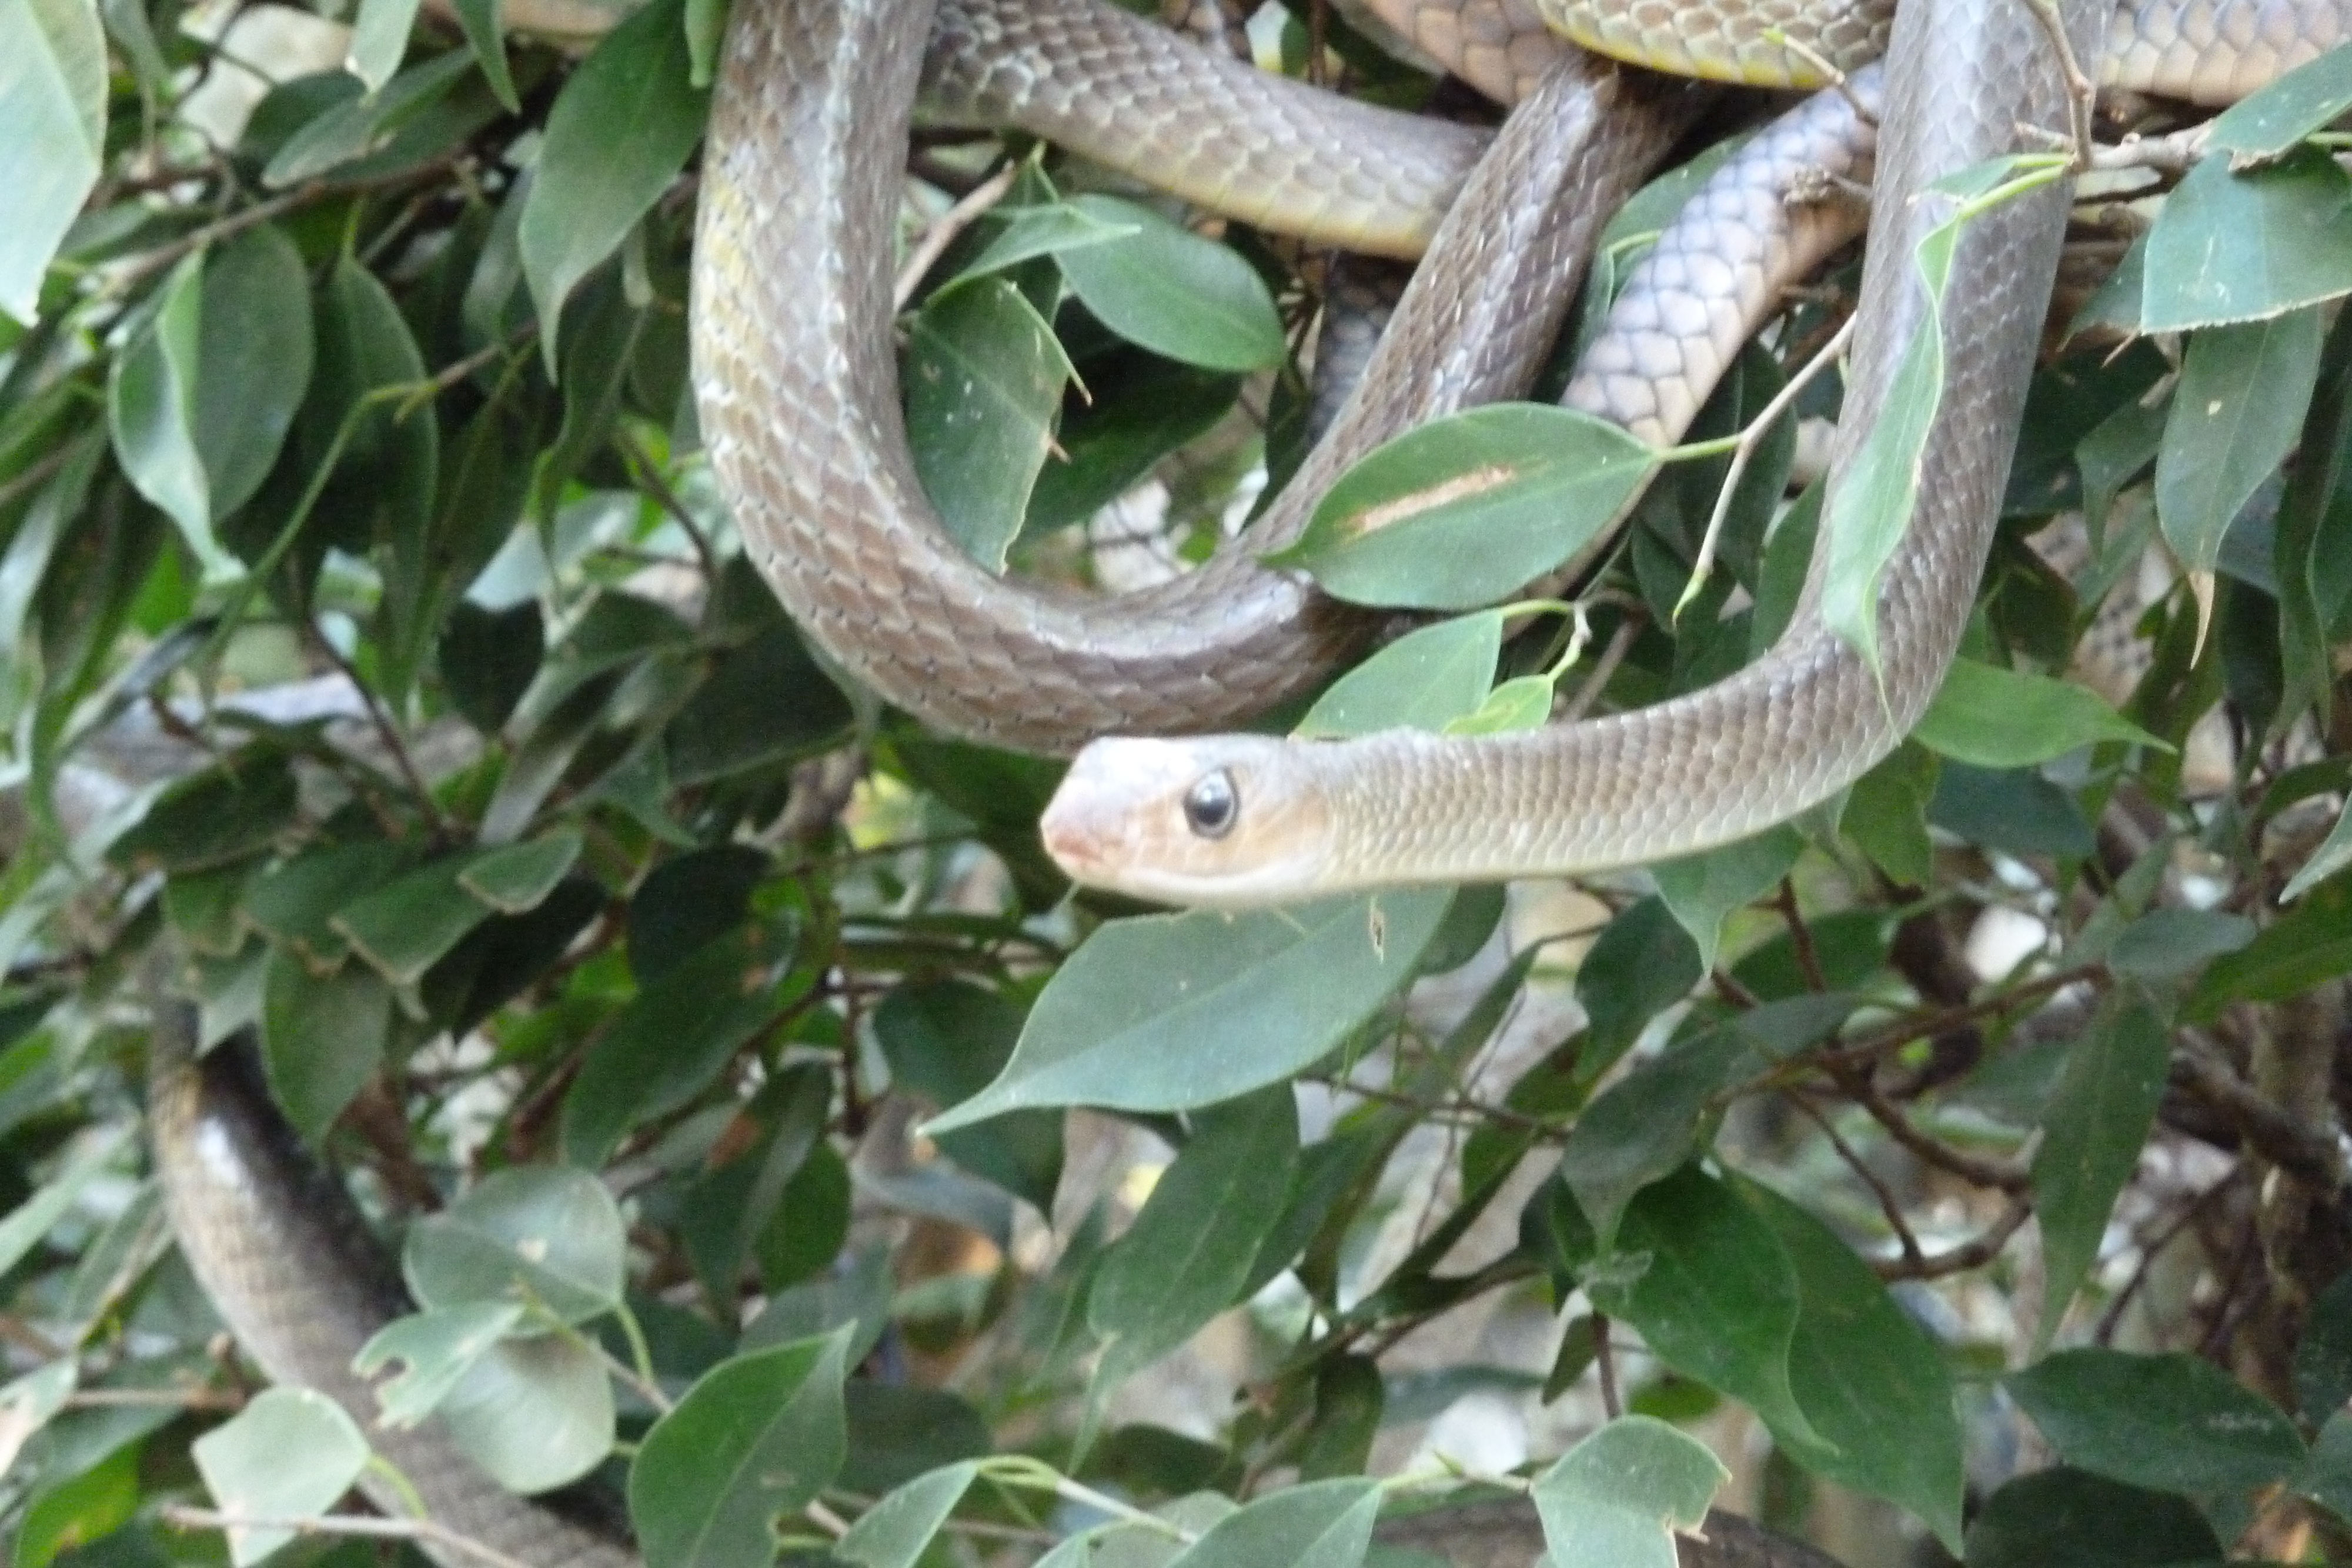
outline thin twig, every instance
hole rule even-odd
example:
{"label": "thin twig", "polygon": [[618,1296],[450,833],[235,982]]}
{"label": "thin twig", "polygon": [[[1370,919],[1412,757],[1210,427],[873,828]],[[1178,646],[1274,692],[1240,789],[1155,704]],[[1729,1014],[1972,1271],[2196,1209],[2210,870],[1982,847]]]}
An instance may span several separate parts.
{"label": "thin twig", "polygon": [[1731,504],[1750,461],[1770,430],[1820,371],[1837,359],[1851,340],[1859,317],[1850,315],[1804,365],[1741,431],[1708,520],[1686,587],[1675,608],[1675,620],[1699,591],[1711,573],[1721,534]]}
{"label": "thin twig", "polygon": [[351,685],[360,697],[371,725],[374,728],[436,840],[445,837],[448,827],[400,732],[380,697],[313,619],[305,626],[313,646]]}
{"label": "thin twig", "polygon": [[688,537],[708,581],[715,591],[722,571],[713,547],[702,528],[635,437],[623,431],[615,439],[634,471],[633,476],[680,527]]}
{"label": "thin twig", "polygon": [[1873,1194],[1901,1250],[1901,1262],[1915,1268],[1925,1266],[1926,1258],[1895,1194],[1834,1126],[1830,1118],[1804,1094],[1791,1092],[1788,1097],[1798,1109],[1819,1127],[1841,1158]]}
{"label": "thin twig", "polygon": [[2042,29],[2053,51],[2067,92],[2074,167],[2078,172],[2089,167],[2094,150],[2093,112],[2097,85],[2083,69],[2054,0],[2025,0],[2026,7]]}
{"label": "thin twig", "polygon": [[2128,134],[2119,144],[2093,146],[2088,167],[2099,171],[2147,168],[2171,173],[2183,173],[2201,157],[2212,126],[2210,120],[2152,138]]}
{"label": "thin twig", "polygon": [[1849,74],[1818,51],[1777,26],[1765,31],[1767,39],[1783,48],[1813,68],[1826,85],[1839,93],[1864,125],[1876,126],[1879,122],[1877,115],[1852,89]]}
{"label": "thin twig", "polygon": [[1848,1068],[1831,1074],[1837,1086],[1881,1124],[1893,1140],[1925,1163],[1976,1185],[2014,1193],[2025,1191],[2031,1178],[2022,1167],[1971,1155],[1922,1131],[1871,1082],[1868,1068]]}
{"label": "thin twig", "polygon": [[1640,620],[1629,614],[1619,625],[1591,672],[1553,721],[1559,724],[1572,724],[1581,718],[1613,676],[1640,630]]}
{"label": "thin twig", "polygon": [[305,1535],[317,1534],[428,1542],[477,1558],[498,1568],[531,1568],[520,1560],[427,1518],[388,1519],[350,1515],[303,1515],[278,1517],[253,1517],[167,1502],[160,1511],[164,1521],[186,1529],[288,1531]]}
{"label": "thin twig", "polygon": [[1008,194],[1020,171],[1019,163],[1010,162],[960,200],[930,225],[910,252],[893,287],[893,311],[903,309],[933,264],[964,230]]}
{"label": "thin twig", "polygon": [[1883,1280],[1928,1280],[1979,1268],[1995,1259],[2032,1213],[2031,1198],[2023,1195],[2016,1195],[1998,1219],[1975,1239],[1919,1261],[1916,1266],[1903,1259],[1875,1260],[1874,1269]]}

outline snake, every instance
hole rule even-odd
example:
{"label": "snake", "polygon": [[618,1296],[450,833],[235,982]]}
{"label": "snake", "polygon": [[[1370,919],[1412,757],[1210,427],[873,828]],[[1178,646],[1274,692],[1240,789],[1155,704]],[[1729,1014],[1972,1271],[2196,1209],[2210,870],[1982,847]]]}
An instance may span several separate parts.
{"label": "snake", "polygon": [[[893,700],[982,738],[1048,751],[1117,727],[1214,725],[1306,687],[1362,642],[1361,627],[1252,555],[1301,519],[1277,506],[1251,540],[1152,598],[1106,604],[1003,583],[950,557],[913,480],[886,348],[896,151],[923,68],[923,7],[876,0],[740,0],[730,26],[707,155],[695,283],[696,375],[706,434],[754,553],[815,637]],[[1519,386],[1565,308],[1552,304],[1605,212],[1691,117],[1690,94],[1538,45],[1507,26],[1483,38],[1480,72],[1523,99],[1493,143],[1415,123],[1414,139],[1441,151],[1402,200],[1385,195],[1380,170],[1310,174],[1338,230],[1381,235],[1369,248],[1433,251],[1360,392],[1294,489],[1305,491],[1412,421]],[[273,1381],[320,1387],[363,1418],[373,1398],[350,1371],[357,1349],[406,1303],[347,1194],[314,1164],[233,1049],[196,1057],[192,1009],[159,995],[150,1077],[150,1125],[157,1168],[184,1254],[241,1343]],[[1951,315],[1967,328],[1927,459],[1939,482],[1890,575],[1890,628],[1888,665],[1910,683],[1956,631],[1931,579],[1978,556],[2000,480],[2065,203],[2052,190],[1970,226]],[[1899,117],[1879,155],[1882,185],[1905,193],[2012,139],[2017,122],[2054,123],[2059,102],[2037,40],[1980,0],[1913,0],[1914,41],[1897,26],[1888,101],[1951,105],[1932,126]],[[635,1554],[593,1517],[500,1490],[430,1424],[373,1437],[435,1520],[531,1568],[626,1568]],[[1426,1517],[1384,1531],[1394,1544],[1439,1549],[1463,1568],[1526,1564],[1541,1544],[1525,1505]],[[1716,1514],[1704,1544],[1682,1543],[1691,1568],[1823,1568],[1818,1553]],[[1892,268],[1873,266],[1852,402],[1866,413],[1911,305]],[[939,23],[1083,16],[1118,48],[1157,49],[1135,22],[1076,0],[952,0]],[[1792,701],[1853,695],[1853,674],[1815,640],[1769,659]],[[1568,769],[1503,759],[1546,808],[1591,764],[1591,742],[1570,740]],[[1190,766],[1240,784],[1243,816],[1263,812],[1267,781],[1205,738]],[[1901,246],[1927,204],[1880,199],[1873,258]],[[1360,162],[1377,118],[1336,139]],[[1473,0],[1462,16],[1510,17],[1512,0]],[[1285,653],[1300,665],[1251,676],[1252,660]],[[1682,822],[1721,810],[1701,782]],[[1210,74],[1254,103],[1246,70]],[[844,572],[869,574],[857,593],[825,595]],[[1513,743],[1559,748],[1585,726]],[[1593,373],[1580,396],[1609,397],[1610,374]],[[1396,833],[1414,873],[1433,861]],[[1170,627],[1203,634],[1171,656]],[[1309,102],[1279,89],[1296,125]],[[1704,753],[1668,734],[1676,758]],[[1850,747],[1879,745],[1885,721]],[[1408,37],[1444,27],[1408,17]],[[371,1492],[391,1512],[412,1500]],[[1451,748],[1489,768],[1489,752]]]}

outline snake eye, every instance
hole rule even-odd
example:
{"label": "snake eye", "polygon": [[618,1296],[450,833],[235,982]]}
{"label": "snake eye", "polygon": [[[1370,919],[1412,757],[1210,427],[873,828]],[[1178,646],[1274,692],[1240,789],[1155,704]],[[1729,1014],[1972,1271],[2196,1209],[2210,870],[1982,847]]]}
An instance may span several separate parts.
{"label": "snake eye", "polygon": [[1182,809],[1188,824],[1196,836],[1212,840],[1221,839],[1229,832],[1238,816],[1239,800],[1230,771],[1221,768],[1200,778],[1183,797]]}

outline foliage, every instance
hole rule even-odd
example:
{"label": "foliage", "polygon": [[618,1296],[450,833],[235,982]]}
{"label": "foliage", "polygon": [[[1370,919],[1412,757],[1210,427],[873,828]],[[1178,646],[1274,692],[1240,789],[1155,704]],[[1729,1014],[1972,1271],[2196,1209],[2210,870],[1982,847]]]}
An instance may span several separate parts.
{"label": "foliage", "polygon": [[[1672,1560],[1663,1523],[1696,1524],[1736,1456],[1741,1505],[1800,1532],[1852,1493],[1876,1499],[1881,1560],[2145,1564],[2241,1556],[2352,1562],[2352,1310],[2339,1085],[2352,937],[2338,657],[2352,623],[2352,350],[2340,55],[2231,114],[2170,195],[2090,248],[2120,264],[2039,378],[1964,658],[1915,738],[1826,812],[1720,852],[1566,888],[1414,890],[1251,915],[1154,915],[1071,892],[1034,837],[1056,767],[930,734],[853,689],[783,617],[746,557],[699,450],[685,350],[694,173],[715,7],[667,1],[532,32],[525,5],[361,0],[354,16],[126,0],[1,0],[0,704],[12,812],[0,887],[0,1507],[19,1567],[359,1551],[173,1529],[188,1506],[324,1512],[367,1464],[367,1431],[319,1397],[257,1391],[178,1256],[141,1144],[141,955],[169,944],[194,967],[208,1041],[247,1036],[299,1134],[363,1179],[417,1305],[367,1349],[389,1423],[438,1419],[503,1482],[532,1491],[587,1479],[625,1500],[655,1568],[761,1563],[776,1542],[856,1563],[1364,1562],[1381,1511],[1456,1465],[1534,1495],[1559,1567]],[[1084,580],[1115,574],[1118,533],[1150,516],[1162,568],[1199,559],[1297,451],[1320,258],[1238,227],[1208,235],[1051,152],[950,136],[927,146],[910,216],[930,221],[1003,165],[1010,195],[948,249],[904,318],[915,458],[959,539],[983,561]],[[1783,313],[1674,455],[1553,408],[1486,410],[1397,442],[1334,488],[1291,559],[1350,601],[1464,613],[1401,636],[1321,695],[1301,728],[1494,730],[1692,691],[1751,658],[1788,622],[1814,540],[1785,427],[1717,517],[1727,444],[1835,330],[1852,266]],[[1315,35],[1367,95],[1412,103],[1430,84],[1302,3],[1255,32],[1297,75]],[[1591,546],[1654,473],[1576,601],[1502,602]],[[1857,543],[1828,594],[1866,611],[1885,539]],[[1541,1324],[1542,1355],[1488,1362],[1475,1323]],[[1456,1417],[1502,1398],[1517,1414],[1455,1454]],[[2143,591],[2157,538],[2185,570]],[[1788,414],[1834,411],[1826,376]]]}

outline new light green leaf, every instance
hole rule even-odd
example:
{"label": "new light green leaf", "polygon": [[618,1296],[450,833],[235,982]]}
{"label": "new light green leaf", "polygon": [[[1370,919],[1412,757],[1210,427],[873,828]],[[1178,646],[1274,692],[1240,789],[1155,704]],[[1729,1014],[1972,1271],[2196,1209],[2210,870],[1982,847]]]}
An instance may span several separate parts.
{"label": "new light green leaf", "polygon": [[542,1309],[568,1323],[580,1323],[612,1310],[620,1302],[625,1258],[625,1229],[614,1198],[593,1175],[568,1166],[513,1166],[490,1175],[446,1209],[412,1225],[404,1248],[403,1270],[412,1294],[426,1309],[472,1302],[515,1300]]}
{"label": "new light green leaf", "polygon": [[2095,693],[2072,683],[2011,670],[1964,658],[1956,660],[1912,737],[1937,753],[1979,768],[2003,768],[2033,766],[2100,741],[2117,741],[2172,750],[2166,743],[2120,716]]}
{"label": "new light green leaf", "polygon": [[1491,687],[1500,648],[1504,616],[1498,610],[1447,619],[1415,630],[1383,647],[1328,688],[1292,731],[1306,738],[1345,737],[1401,727],[1440,732],[1451,722],[1478,710]]}
{"label": "new light green leaf", "polygon": [[1199,1540],[1174,1558],[1168,1568],[1263,1568],[1278,1563],[1287,1568],[1354,1568],[1362,1562],[1380,1512],[1381,1491],[1377,1482],[1362,1478],[1342,1478],[1305,1483],[1259,1496],[1214,1523]]}
{"label": "new light green leaf", "polygon": [[1731,1475],[1703,1443],[1658,1419],[1637,1415],[1618,1417],[1585,1437],[1535,1479],[1532,1491],[1554,1568],[1675,1568],[1678,1561],[1673,1532],[1699,1529],[1716,1492]]}
{"label": "new light green leaf", "polygon": [[[189,1452],[221,1512],[236,1518],[278,1519],[322,1515],[355,1483],[370,1457],[368,1443],[350,1416],[328,1396],[308,1388],[275,1387],[259,1392],[235,1416],[192,1442]],[[226,1531],[232,1563],[242,1568],[265,1559],[295,1537],[292,1530],[232,1527]]]}
{"label": "new light green leaf", "polygon": [[7,176],[0,181],[0,309],[29,326],[36,318],[41,281],[58,247],[96,183],[102,164],[107,99],[107,50],[102,25],[90,0],[0,0],[0,58],[10,63],[0,74],[0,124],[7,127]]}
{"label": "new light green leaf", "polygon": [[518,1493],[530,1494],[569,1484],[591,1471],[611,1453],[616,1417],[611,1374],[600,1351],[590,1342],[561,1334],[499,1339],[461,1373],[436,1412],[453,1440],[499,1483]]}
{"label": "new light green leaf", "polygon": [[1414,976],[1420,956],[1440,929],[1453,890],[1424,887],[1241,914],[1203,911],[1118,921],[1097,929],[1050,980],[1031,1012],[1006,1070],[985,1091],[927,1124],[928,1134],[951,1130],[1010,1110],[1070,1104],[1169,1112],[1215,1103],[1296,1073],[1347,1040]]}
{"label": "new light green leaf", "polygon": [[708,113],[709,92],[692,86],[680,0],[654,0],[607,35],[566,82],[549,115],[544,141],[520,220],[519,245],[524,273],[540,319],[546,364],[555,373],[561,309],[577,283],[609,256],[669,185],[699,137]]}
{"label": "new light green leaf", "polygon": [[345,67],[373,93],[383,88],[397,71],[405,54],[420,0],[360,0]]}
{"label": "new light green leaf", "polygon": [[1546,674],[1518,676],[1496,685],[1473,711],[1447,722],[1443,732],[1448,735],[1465,736],[1494,734],[1540,727],[1549,720],[1555,695],[1554,682]]}
{"label": "new light green leaf", "polygon": [[396,1362],[404,1364],[402,1370],[375,1386],[383,1423],[391,1427],[412,1427],[431,1414],[453,1390],[466,1373],[523,1320],[527,1310],[520,1302],[463,1302],[448,1307],[405,1314],[390,1322],[368,1340],[353,1361],[353,1370],[367,1377]]}
{"label": "new light green leaf", "polygon": [[1439,419],[1385,443],[1360,461],[1326,491],[1298,542],[1266,558],[1269,563],[1305,569],[1327,592],[1349,601],[1384,607],[1464,611],[1496,602],[1572,558],[1612,526],[1656,469],[1658,451],[1603,419],[1550,405],[1502,402]]}
{"label": "new light green leaf", "polygon": [[914,1568],[979,1473],[977,1461],[962,1461],[929,1471],[900,1486],[880,1499],[829,1549],[831,1557],[866,1568]]}

